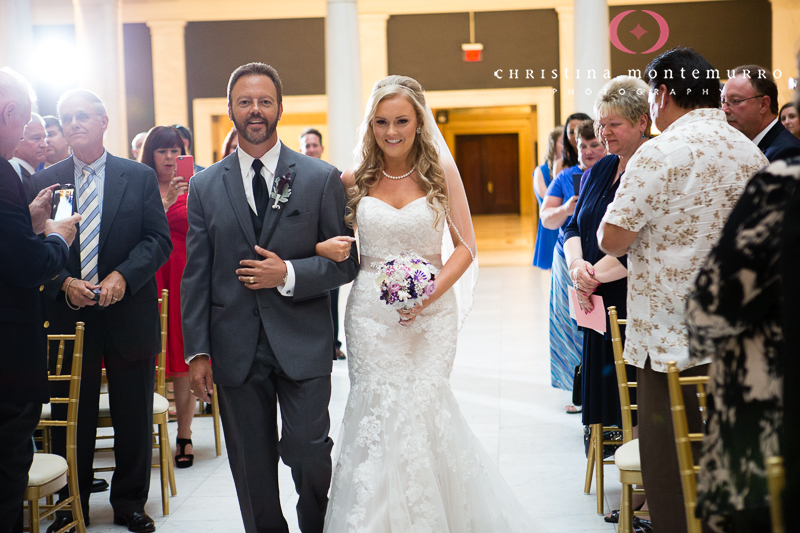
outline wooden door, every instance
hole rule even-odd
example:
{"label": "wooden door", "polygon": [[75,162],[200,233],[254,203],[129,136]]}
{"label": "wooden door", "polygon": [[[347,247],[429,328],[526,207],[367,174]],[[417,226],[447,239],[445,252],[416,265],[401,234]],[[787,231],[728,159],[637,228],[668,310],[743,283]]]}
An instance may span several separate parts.
{"label": "wooden door", "polygon": [[519,185],[519,167],[518,134],[483,134],[481,135],[456,135],[456,162],[463,180],[472,214],[520,214]]}

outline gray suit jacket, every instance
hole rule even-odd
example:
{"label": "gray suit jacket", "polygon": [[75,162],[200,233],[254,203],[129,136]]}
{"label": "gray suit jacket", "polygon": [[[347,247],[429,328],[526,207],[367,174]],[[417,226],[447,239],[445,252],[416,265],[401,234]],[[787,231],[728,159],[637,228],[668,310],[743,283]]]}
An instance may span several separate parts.
{"label": "gray suit jacket", "polygon": [[[339,172],[329,164],[297,153],[282,145],[275,176],[291,175],[291,196],[279,209],[268,209],[260,236],[255,235],[243,184],[238,158],[236,152],[191,178],[187,203],[189,229],[187,236],[187,262],[181,287],[183,332],[186,355],[210,354],[216,383],[225,386],[239,386],[245,379],[254,361],[260,328],[264,328],[271,347],[284,372],[292,379],[301,380],[330,374],[332,367],[333,332],[328,291],[354,279],[358,266],[355,243],[348,260],[338,263],[315,255],[315,244],[337,235],[354,235],[344,224],[345,195]],[[250,290],[240,281],[235,273],[243,259],[262,259],[255,251],[256,244],[292,262],[296,277],[294,297],[283,296],[275,289]]]}

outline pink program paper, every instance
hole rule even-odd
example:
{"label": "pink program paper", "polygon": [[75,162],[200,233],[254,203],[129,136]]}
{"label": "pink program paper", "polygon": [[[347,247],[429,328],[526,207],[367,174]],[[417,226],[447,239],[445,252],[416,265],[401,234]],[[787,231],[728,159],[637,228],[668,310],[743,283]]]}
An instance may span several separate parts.
{"label": "pink program paper", "polygon": [[585,314],[580,305],[577,299],[577,292],[573,289],[569,289],[570,298],[574,307],[578,326],[592,329],[600,333],[606,334],[606,324],[605,309],[602,296],[591,295],[591,301],[594,307],[590,314]]}

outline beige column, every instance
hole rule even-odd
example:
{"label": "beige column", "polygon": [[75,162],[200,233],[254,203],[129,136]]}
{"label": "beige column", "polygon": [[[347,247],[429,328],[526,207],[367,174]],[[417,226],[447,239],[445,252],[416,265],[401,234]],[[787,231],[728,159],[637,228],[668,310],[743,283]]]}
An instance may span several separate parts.
{"label": "beige column", "polygon": [[341,170],[347,169],[353,165],[352,153],[357,141],[357,130],[363,115],[361,93],[362,86],[360,64],[359,29],[359,21],[357,0],[326,0],[327,9],[325,25],[326,65],[326,92],[328,103],[327,119],[329,135],[328,150],[328,161]]}
{"label": "beige column", "polygon": [[0,67],[7,66],[26,77],[28,81],[32,83],[33,65],[32,51],[33,47],[33,37],[30,0],[0,0]]}
{"label": "beige column", "polygon": [[168,21],[147,21],[151,34],[154,95],[155,121],[156,125],[170,125],[175,124],[188,125],[188,113],[185,44],[184,28],[187,22],[183,20],[172,20]]}
{"label": "beige column", "polygon": [[75,15],[75,26],[80,87],[95,93],[104,101],[109,118],[109,125],[105,135],[105,147],[113,154],[124,157],[128,152],[127,126],[121,8],[121,0],[73,0]]}
{"label": "beige column", "polygon": [[364,13],[359,15],[359,28],[362,88],[362,100],[364,108],[375,83],[388,75],[388,56],[387,29],[388,13]]}
{"label": "beige column", "polygon": [[788,86],[788,78],[798,78],[798,72],[796,59],[800,46],[800,0],[772,0],[772,67],[774,75],[779,73],[774,71],[780,70],[780,78],[776,80],[779,91],[779,102],[781,106],[793,99],[793,95]]}
{"label": "beige column", "polygon": [[571,73],[574,69],[575,43],[574,18],[574,10],[573,6],[557,6],[556,9],[558,15],[559,29],[559,88],[561,123],[563,123],[566,117],[574,112],[574,93],[575,87],[574,80],[574,76],[570,75],[568,79],[564,75],[565,69],[568,69]]}

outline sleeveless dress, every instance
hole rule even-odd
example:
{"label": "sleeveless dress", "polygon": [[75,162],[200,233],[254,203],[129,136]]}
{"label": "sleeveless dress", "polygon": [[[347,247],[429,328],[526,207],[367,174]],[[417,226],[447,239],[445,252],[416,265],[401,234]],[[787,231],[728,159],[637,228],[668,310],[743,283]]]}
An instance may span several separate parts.
{"label": "sleeveless dress", "polygon": [[[544,227],[540,216],[536,236],[533,260],[532,265],[544,270],[548,270],[552,267],[554,247],[558,238],[558,230],[551,230]],[[539,167],[542,173],[545,184],[545,187],[549,186],[551,179],[549,166],[545,163]],[[534,193],[538,203],[540,215],[542,210],[543,198],[539,196],[534,189]]]}
{"label": "sleeveless dress", "polygon": [[180,286],[187,260],[186,243],[186,237],[188,229],[187,208],[187,194],[179,195],[175,202],[166,212],[173,248],[172,252],[166,263],[157,271],[156,276],[158,287],[159,297],[163,289],[168,289],[168,329],[166,359],[165,369],[167,377],[188,376],[188,367],[184,359],[184,344],[181,319],[181,305]]}
{"label": "sleeveless dress", "polygon": [[364,197],[358,207],[357,220],[362,267],[354,282],[346,308],[345,325],[351,386],[337,447],[338,452],[325,524],[325,532],[391,533],[422,532],[440,533],[528,532],[543,531],[534,526],[462,416],[448,382],[457,348],[458,318],[455,295],[450,290],[421,313],[411,327],[400,326],[398,313],[379,299],[379,291],[375,283],[377,273],[371,263],[410,250],[440,267],[444,218],[435,223],[436,214],[423,196],[399,210],[374,197]]}

